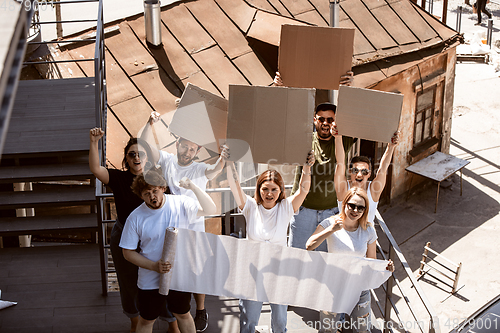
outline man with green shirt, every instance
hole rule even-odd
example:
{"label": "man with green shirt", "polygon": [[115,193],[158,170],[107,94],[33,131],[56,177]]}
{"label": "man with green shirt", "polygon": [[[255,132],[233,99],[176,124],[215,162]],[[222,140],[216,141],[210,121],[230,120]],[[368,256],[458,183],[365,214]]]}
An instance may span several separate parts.
{"label": "man with green shirt", "polygon": [[[336,160],[334,138],[332,134],[335,126],[335,120],[336,106],[329,103],[322,103],[315,108],[314,124],[316,131],[314,132],[312,149],[314,150],[316,161],[311,170],[311,184],[309,192],[299,210],[298,214],[293,217],[290,224],[290,229],[289,246],[304,249],[307,240],[313,233],[320,222],[329,217],[338,213],[337,200],[334,184],[334,177]],[[301,166],[296,168],[295,179],[292,194],[298,189],[301,173],[304,172]],[[349,137],[343,137],[343,143],[346,148],[347,153],[354,143],[354,139]],[[327,245],[324,241],[316,250],[327,252]]]}

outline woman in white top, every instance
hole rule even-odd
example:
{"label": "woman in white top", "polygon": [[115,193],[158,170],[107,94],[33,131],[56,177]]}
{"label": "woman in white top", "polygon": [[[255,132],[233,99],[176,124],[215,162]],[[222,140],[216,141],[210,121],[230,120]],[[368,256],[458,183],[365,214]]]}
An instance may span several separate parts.
{"label": "woman in white top", "polygon": [[[373,223],[377,208],[378,202],[386,183],[386,179],[387,171],[389,166],[396,146],[399,140],[399,131],[395,133],[387,147],[385,152],[381,159],[377,173],[372,182],[368,181],[371,175],[370,160],[364,156],[356,156],[352,158],[349,164],[350,177],[349,181],[346,176],[346,169],[345,160],[341,159],[337,161],[334,178],[335,190],[337,194],[338,202],[338,206],[341,207],[343,199],[348,191],[351,187],[358,187],[363,189],[368,193],[369,203],[368,221]],[[336,125],[332,130],[335,138],[335,148],[336,156],[344,156],[344,149],[342,141],[342,135],[339,135]]]}
{"label": "woman in white top", "polygon": [[[377,236],[372,224],[368,220],[369,199],[365,190],[357,187],[352,187],[346,194],[344,198],[342,208],[340,213],[321,222],[313,234],[308,240],[306,244],[306,250],[313,250],[326,239],[329,253],[340,253],[360,257],[364,257],[376,259],[376,242]],[[350,325],[354,332],[370,332],[370,294],[369,290],[363,291],[357,304],[350,316],[352,325]],[[344,314],[336,313],[326,313],[322,311],[321,323],[325,323],[325,318],[330,321],[328,326],[332,328],[343,326]],[[391,260],[387,266],[387,270],[394,271],[394,266]]]}
{"label": "woman in white top", "polygon": [[[299,189],[293,196],[286,198],[284,184],[281,174],[275,170],[267,170],[258,177],[254,198],[247,195],[242,191],[233,161],[228,163],[228,180],[237,204],[246,220],[247,238],[251,240],[274,243],[283,246],[287,246],[287,228],[293,214],[298,211],[310,188],[311,167],[315,161],[313,152],[310,151],[303,169]],[[240,300],[239,304],[240,310],[240,333],[254,333],[260,317],[262,302],[247,300]],[[273,333],[286,333],[287,313],[287,305],[271,304],[271,327]]]}

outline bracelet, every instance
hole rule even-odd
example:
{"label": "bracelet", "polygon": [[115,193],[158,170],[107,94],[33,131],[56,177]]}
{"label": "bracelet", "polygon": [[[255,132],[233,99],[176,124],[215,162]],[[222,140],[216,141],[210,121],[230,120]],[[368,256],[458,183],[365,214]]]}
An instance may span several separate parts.
{"label": "bracelet", "polygon": [[311,172],[307,173],[304,172],[304,169],[302,169],[302,174],[307,175],[311,175]]}

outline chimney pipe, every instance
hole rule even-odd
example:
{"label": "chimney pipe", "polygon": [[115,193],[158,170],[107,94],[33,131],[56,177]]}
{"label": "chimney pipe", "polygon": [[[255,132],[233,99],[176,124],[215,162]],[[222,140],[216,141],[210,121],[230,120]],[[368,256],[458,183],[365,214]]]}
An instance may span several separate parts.
{"label": "chimney pipe", "polygon": [[161,17],[160,15],[161,11],[160,4],[160,0],[144,0],[144,11],[145,23],[146,39],[147,43],[157,47],[162,45],[161,32]]}

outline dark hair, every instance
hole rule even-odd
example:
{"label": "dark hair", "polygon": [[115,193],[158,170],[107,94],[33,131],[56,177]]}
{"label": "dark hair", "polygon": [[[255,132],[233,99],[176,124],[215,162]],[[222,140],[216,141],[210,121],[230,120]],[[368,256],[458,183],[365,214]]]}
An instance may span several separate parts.
{"label": "dark hair", "polygon": [[284,182],[279,172],[275,170],[265,170],[259,177],[256,184],[255,193],[254,197],[257,203],[258,204],[262,204],[263,201],[260,194],[260,190],[262,185],[265,181],[271,181],[275,183],[275,184],[279,186],[281,192],[277,200],[278,203],[285,198],[285,193]]}
{"label": "dark hair", "polygon": [[167,183],[165,179],[162,174],[162,172],[160,168],[156,169],[152,169],[146,172],[135,177],[131,186],[132,192],[142,198],[142,193],[143,191],[153,187],[162,187],[167,188]]}
{"label": "dark hair", "polygon": [[346,194],[342,202],[342,209],[340,213],[340,216],[344,221],[346,217],[345,210],[348,202],[353,196],[357,195],[361,197],[365,202],[365,209],[363,213],[359,219],[359,225],[365,230],[368,228],[366,227],[372,224],[368,221],[369,201],[367,193],[364,189],[356,187],[352,187]]}
{"label": "dark hair", "polygon": [[367,164],[370,170],[372,169],[371,166],[371,162],[369,158],[365,156],[356,156],[352,158],[351,159],[349,165],[349,169],[351,169],[355,163],[362,162]]}
{"label": "dark hair", "polygon": [[323,103],[319,104],[318,104],[315,109],[315,115],[320,111],[333,111],[335,115],[336,113],[336,105],[333,104],[328,102]]}
{"label": "dark hair", "polygon": [[122,162],[122,166],[125,170],[129,170],[130,166],[128,165],[126,157],[127,157],[127,153],[131,146],[135,144],[137,144],[141,146],[145,151],[149,162],[153,161],[151,148],[147,142],[139,138],[133,138],[131,137],[127,143],[124,149],[124,156]]}

